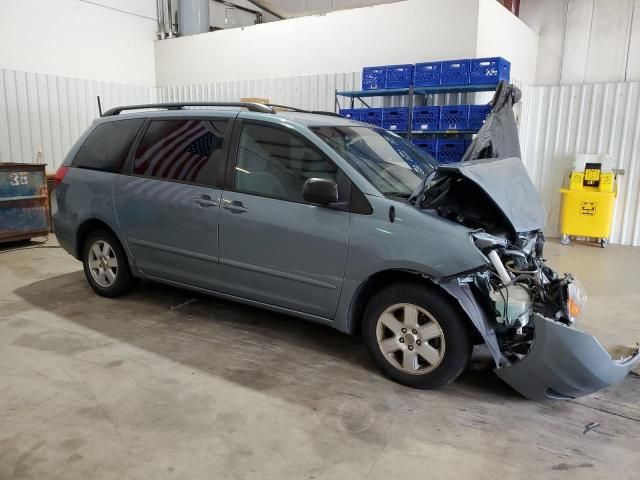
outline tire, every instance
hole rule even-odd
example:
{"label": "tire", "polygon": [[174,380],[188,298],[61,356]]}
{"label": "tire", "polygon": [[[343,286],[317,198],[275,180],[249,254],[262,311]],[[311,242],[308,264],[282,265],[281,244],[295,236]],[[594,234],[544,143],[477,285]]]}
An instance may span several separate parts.
{"label": "tire", "polygon": [[109,231],[100,229],[91,232],[87,237],[83,246],[82,258],[85,276],[92,289],[99,295],[112,298],[124,295],[133,289],[134,279],[131,273],[126,255],[122,246],[117,238]]}
{"label": "tire", "polygon": [[461,313],[441,294],[425,285],[407,282],[390,285],[376,293],[370,301],[365,311],[363,322],[363,331],[364,343],[378,365],[389,378],[401,384],[420,389],[432,389],[444,386],[455,380],[467,368],[473,347],[471,333]]}

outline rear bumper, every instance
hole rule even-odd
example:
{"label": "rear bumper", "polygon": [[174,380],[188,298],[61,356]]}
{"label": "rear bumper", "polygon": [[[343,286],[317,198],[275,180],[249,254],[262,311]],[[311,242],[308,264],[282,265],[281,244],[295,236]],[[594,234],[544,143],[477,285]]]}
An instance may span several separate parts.
{"label": "rear bumper", "polygon": [[535,336],[532,347],[527,355],[516,363],[496,370],[498,376],[525,397],[534,400],[549,398],[558,399],[569,399],[589,394],[613,384],[620,383],[640,359],[638,348],[629,348],[618,361],[613,359],[610,353],[590,334],[534,314],[533,319],[535,323]]}

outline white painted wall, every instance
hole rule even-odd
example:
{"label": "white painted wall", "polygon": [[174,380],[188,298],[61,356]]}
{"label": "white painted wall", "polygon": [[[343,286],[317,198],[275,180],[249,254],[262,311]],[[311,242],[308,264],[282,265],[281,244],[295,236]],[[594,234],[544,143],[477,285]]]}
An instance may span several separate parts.
{"label": "white painted wall", "polygon": [[335,12],[156,42],[156,78],[158,86],[199,84],[235,80],[246,80],[319,74],[359,72],[363,66],[500,55],[512,60],[512,78],[529,85],[534,79],[538,36],[527,26],[494,0],[406,0],[398,2]]}
{"label": "white painted wall", "polygon": [[534,31],[495,0],[479,0],[476,57],[500,56],[511,61],[511,77],[526,85],[530,85],[534,82],[536,71],[536,63],[538,51],[538,36]]}
{"label": "white painted wall", "polygon": [[247,80],[265,78],[360,71],[364,65],[403,63],[476,56],[478,0],[408,0],[401,2],[334,12],[324,15],[304,17],[243,28],[226,30],[156,42],[156,79],[159,86],[205,83],[242,79]]}
{"label": "white painted wall", "polygon": [[573,84],[605,82],[632,81],[640,80],[640,0],[522,0],[520,14],[523,21],[539,34],[539,50],[535,83],[542,85]]}
{"label": "white painted wall", "polygon": [[0,0],[0,67],[10,69],[85,79],[146,86],[155,85],[154,42],[157,28],[155,0]]}

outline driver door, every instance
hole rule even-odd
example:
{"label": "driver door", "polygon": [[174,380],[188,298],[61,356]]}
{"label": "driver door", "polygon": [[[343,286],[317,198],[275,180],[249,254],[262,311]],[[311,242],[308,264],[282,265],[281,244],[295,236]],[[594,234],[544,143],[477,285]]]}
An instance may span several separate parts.
{"label": "driver door", "polygon": [[[232,164],[233,187],[222,194],[220,221],[220,265],[223,291],[230,294],[324,318],[332,318],[336,310],[342,286],[347,256],[349,215],[348,209],[349,181],[330,160],[306,139],[292,129],[272,124],[242,121],[240,127],[236,159]],[[302,197],[303,183],[311,177],[332,179],[339,184],[341,207],[325,207],[307,203]]]}

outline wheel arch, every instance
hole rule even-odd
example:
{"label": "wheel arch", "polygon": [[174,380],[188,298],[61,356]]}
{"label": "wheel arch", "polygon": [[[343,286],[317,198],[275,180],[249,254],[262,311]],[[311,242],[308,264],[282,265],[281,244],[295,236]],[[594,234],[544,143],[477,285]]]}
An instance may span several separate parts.
{"label": "wheel arch", "polygon": [[119,241],[126,255],[131,271],[134,272],[132,257],[128,249],[126,244],[115,229],[111,227],[108,223],[103,220],[96,218],[89,218],[82,222],[78,227],[76,231],[75,242],[75,257],[81,260],[85,241],[91,232],[99,229],[108,231],[110,233]]}
{"label": "wheel arch", "polygon": [[444,289],[432,278],[424,273],[412,270],[400,269],[389,269],[376,272],[363,281],[352,298],[349,310],[348,318],[347,331],[352,334],[358,334],[361,332],[364,313],[367,305],[373,296],[383,288],[394,283],[405,282],[415,283],[438,292],[442,297],[447,299],[452,306],[457,310],[467,326],[473,337],[475,342],[482,343],[482,338],[477,328],[460,305],[457,299]]}

